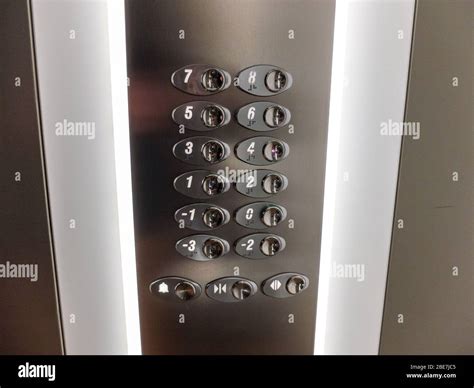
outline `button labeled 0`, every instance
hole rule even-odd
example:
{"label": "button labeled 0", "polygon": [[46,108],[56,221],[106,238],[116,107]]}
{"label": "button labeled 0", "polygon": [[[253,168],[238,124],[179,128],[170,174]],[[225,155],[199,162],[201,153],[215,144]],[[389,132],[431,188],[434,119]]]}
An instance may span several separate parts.
{"label": "button labeled 0", "polygon": [[282,206],[266,202],[258,202],[246,205],[238,209],[235,214],[235,221],[242,226],[254,229],[265,229],[269,227],[274,227],[286,219],[287,213],[286,209]]}

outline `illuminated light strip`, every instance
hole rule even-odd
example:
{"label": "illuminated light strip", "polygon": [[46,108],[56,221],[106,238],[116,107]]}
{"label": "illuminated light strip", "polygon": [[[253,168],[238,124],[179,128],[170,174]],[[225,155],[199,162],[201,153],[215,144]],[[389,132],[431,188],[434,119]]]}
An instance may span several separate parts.
{"label": "illuminated light strip", "polygon": [[333,233],[335,206],[336,187],[338,170],[339,145],[342,103],[344,83],[344,74],[347,22],[348,0],[336,0],[333,46],[330,100],[328,135],[324,197],[323,221],[318,293],[317,308],[315,342],[314,353],[320,355],[325,353],[325,346],[327,315],[329,293],[330,271],[332,256]]}
{"label": "illuminated light strip", "polygon": [[114,142],[117,196],[122,270],[124,301],[128,354],[141,354],[141,348],[136,265],[135,254],[132,192],[129,131],[126,58],[125,17],[124,0],[107,0],[108,15],[109,49],[114,137]]}

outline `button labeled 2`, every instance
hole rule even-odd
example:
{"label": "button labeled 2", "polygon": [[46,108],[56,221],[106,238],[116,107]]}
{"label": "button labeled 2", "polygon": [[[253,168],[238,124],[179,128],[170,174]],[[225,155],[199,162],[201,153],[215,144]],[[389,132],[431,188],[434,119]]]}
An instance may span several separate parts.
{"label": "button labeled 2", "polygon": [[254,170],[248,171],[238,176],[235,185],[236,190],[242,194],[250,197],[259,198],[270,197],[268,196],[274,195],[286,189],[288,185],[288,179],[283,174],[270,170],[260,169],[258,170]]}
{"label": "button labeled 2", "polygon": [[193,171],[187,172],[177,177],[174,181],[174,186],[177,191],[192,198],[202,199],[216,196],[225,192],[230,188],[230,184],[228,180],[225,176],[208,171],[202,170],[197,170]]}
{"label": "button labeled 2", "polygon": [[256,65],[245,69],[240,72],[237,77],[238,81],[238,87],[245,92],[257,96],[272,96],[283,92],[287,90],[292,86],[293,80],[291,74],[279,67],[271,65]]}
{"label": "button labeled 2", "polygon": [[217,237],[208,235],[192,235],[179,240],[176,244],[176,251],[187,258],[198,261],[207,261],[216,259],[224,255],[229,252],[229,243],[226,241]]}
{"label": "button labeled 2", "polygon": [[207,131],[222,127],[229,123],[231,118],[231,114],[229,110],[223,106],[206,101],[194,101],[181,105],[173,110],[172,114],[172,118],[175,123],[190,130],[199,131]]}
{"label": "button labeled 2", "polygon": [[209,95],[217,93],[229,87],[231,83],[231,78],[228,72],[211,65],[201,64],[193,64],[182,67],[174,72],[171,77],[171,81],[174,86],[184,92],[194,95]]}
{"label": "button labeled 2", "polygon": [[291,115],[289,110],[281,105],[270,102],[254,102],[239,109],[236,116],[239,124],[249,129],[257,131],[266,131],[278,129],[288,124],[291,118]]}

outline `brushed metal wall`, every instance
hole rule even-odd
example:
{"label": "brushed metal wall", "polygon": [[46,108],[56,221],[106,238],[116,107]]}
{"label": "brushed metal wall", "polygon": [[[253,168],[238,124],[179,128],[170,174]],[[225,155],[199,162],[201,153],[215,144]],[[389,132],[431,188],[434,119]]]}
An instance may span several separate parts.
{"label": "brushed metal wall", "polygon": [[473,55],[472,28],[473,2],[468,0],[418,0],[405,122],[420,124],[420,139],[404,135],[397,196],[383,326],[380,349],[381,354],[474,354],[474,185],[473,88]]}
{"label": "brushed metal wall", "polygon": [[[30,19],[29,0],[1,0],[0,5],[0,220],[0,300],[0,354],[63,354],[62,339],[55,280],[55,271],[51,238],[39,121]],[[16,278],[14,270],[20,264],[29,270],[22,273],[30,277]]]}

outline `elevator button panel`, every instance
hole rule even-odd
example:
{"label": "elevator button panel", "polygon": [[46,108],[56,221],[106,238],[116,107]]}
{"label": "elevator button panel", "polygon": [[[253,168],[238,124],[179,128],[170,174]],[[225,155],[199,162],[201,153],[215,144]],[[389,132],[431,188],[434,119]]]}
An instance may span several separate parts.
{"label": "elevator button panel", "polygon": [[249,197],[260,198],[270,197],[283,191],[288,187],[288,180],[286,176],[276,171],[264,169],[253,170],[247,171],[238,176],[235,183],[235,187],[237,191]]}
{"label": "elevator button panel", "polygon": [[231,83],[231,76],[226,71],[211,65],[201,64],[193,64],[182,67],[174,72],[171,77],[171,81],[174,86],[182,91],[192,95],[201,96],[209,95],[217,93],[229,87]]}
{"label": "elevator button panel", "polygon": [[231,112],[224,106],[206,101],[191,101],[176,107],[172,112],[172,118],[175,123],[187,129],[195,131],[208,131],[219,128],[228,124],[231,118]]}
{"label": "elevator button panel", "polygon": [[208,203],[196,203],[194,204],[187,205],[175,211],[175,220],[177,221],[180,228],[187,228],[199,231],[206,231],[216,229],[230,221],[230,213],[225,209],[219,206]]}
{"label": "elevator button panel", "polygon": [[238,87],[243,91],[250,94],[263,97],[276,95],[289,89],[293,83],[293,79],[290,73],[279,67],[271,65],[255,65],[242,70],[238,75]]}
{"label": "elevator button panel", "polygon": [[201,286],[197,283],[191,280],[185,278],[170,276],[172,277],[164,277],[156,280],[150,284],[149,289],[152,294],[166,301],[188,301],[198,297],[201,293]]}
{"label": "elevator button panel", "polygon": [[255,229],[264,229],[277,226],[280,223],[286,219],[287,213],[286,209],[282,206],[266,202],[256,202],[244,206],[238,209],[235,213],[235,221],[239,224],[248,228]]}
{"label": "elevator button panel", "polygon": [[283,273],[269,278],[262,283],[262,290],[265,295],[277,298],[285,298],[293,296],[303,291],[307,288],[309,284],[309,280],[307,276],[301,274],[295,273]]}
{"label": "elevator button panel", "polygon": [[215,164],[223,161],[230,155],[230,149],[228,145],[220,140],[212,137],[201,136],[197,136],[184,139],[176,143],[173,148],[173,153],[175,157],[184,162],[192,165],[201,166],[205,166]]}
{"label": "elevator button panel", "polygon": [[237,113],[236,116],[238,123],[244,127],[256,131],[268,131],[277,129],[285,126],[290,122],[291,114],[287,108],[281,105],[271,102],[259,101],[261,102],[254,102],[240,108]]}
{"label": "elevator button panel", "polygon": [[254,295],[258,290],[257,284],[251,280],[239,277],[225,277],[212,281],[206,285],[206,294],[213,299],[220,302],[240,302]]}
{"label": "elevator button panel", "polygon": [[193,260],[202,261],[206,261],[218,259],[228,253],[230,248],[229,243],[221,238],[209,235],[200,234],[198,235],[192,235],[179,240],[176,244],[176,250],[185,257]]}
{"label": "elevator button panel", "polygon": [[195,170],[179,175],[174,181],[174,186],[177,191],[185,195],[193,198],[204,199],[214,197],[227,191],[230,187],[230,181],[223,175],[204,170]]}
{"label": "elevator button panel", "polygon": [[264,233],[256,233],[241,238],[235,242],[234,248],[236,253],[241,256],[250,259],[264,259],[272,257],[283,251],[286,246],[286,242],[284,238],[274,234]]}
{"label": "elevator button panel", "polygon": [[240,160],[253,165],[268,165],[279,162],[287,157],[289,153],[289,147],[287,143],[282,140],[276,138],[264,136],[259,136],[247,139],[237,144],[235,148],[235,154]]}

